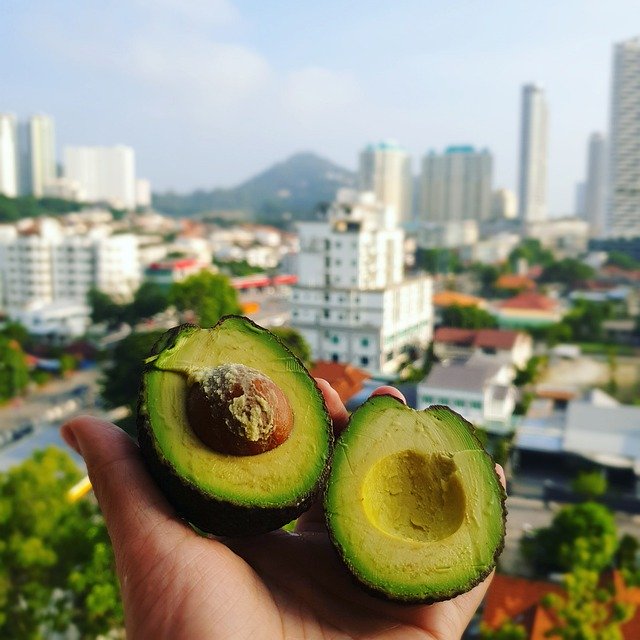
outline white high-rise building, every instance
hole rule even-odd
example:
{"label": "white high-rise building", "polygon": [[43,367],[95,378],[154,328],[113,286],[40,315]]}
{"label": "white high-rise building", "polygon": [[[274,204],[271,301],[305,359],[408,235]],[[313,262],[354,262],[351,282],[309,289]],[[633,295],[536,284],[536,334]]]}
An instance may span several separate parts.
{"label": "white high-rise building", "polygon": [[533,84],[523,85],[522,93],[521,128],[519,166],[519,217],[523,224],[534,222],[540,222],[546,220],[548,214],[547,203],[547,157],[548,135],[548,114],[547,105],[543,89]]}
{"label": "white high-rise building", "polygon": [[65,227],[55,219],[43,218],[28,223],[0,226],[0,275],[2,298],[0,306],[11,315],[19,313],[32,305],[45,305],[53,303],[69,303],[84,304],[90,287],[94,287],[121,301],[129,301],[140,283],[141,271],[138,256],[138,244],[136,236],[129,234],[112,234],[107,226],[97,226],[88,231]]}
{"label": "white high-rise building", "polygon": [[640,36],[614,45],[614,53],[610,121],[610,158],[608,219],[607,232],[610,237],[631,237],[640,236]]}
{"label": "white high-rise building", "polygon": [[605,226],[605,214],[607,179],[607,146],[603,134],[594,131],[589,138],[584,196],[584,218],[589,223],[591,235],[597,237],[603,235]]}
{"label": "white high-rise building", "polygon": [[19,138],[20,172],[19,178],[20,190],[21,195],[32,195],[36,197],[41,197],[45,194],[45,190],[48,185],[55,181],[57,174],[56,167],[55,134],[54,122],[51,117],[43,114],[33,115],[27,122],[20,124]]}
{"label": "white high-rise building", "polygon": [[393,207],[396,213],[396,219],[400,224],[412,220],[412,178],[411,160],[406,151],[393,142],[381,142],[381,143],[369,145],[360,153],[359,160],[358,187],[363,192],[368,191],[373,192],[382,204]]}
{"label": "white high-rise building", "polygon": [[348,363],[376,372],[394,372],[407,356],[406,352],[411,346],[424,347],[431,340],[433,323],[432,302],[432,280],[426,275],[405,280],[403,273],[403,250],[404,232],[397,224],[395,210],[378,202],[372,192],[360,193],[349,190],[340,190],[324,221],[299,223],[300,248],[297,284],[292,292],[292,325],[300,331],[311,346],[314,359]]}
{"label": "white high-rise building", "polygon": [[518,208],[517,196],[511,189],[501,188],[494,191],[492,195],[492,217],[496,219],[513,219],[517,218]]}
{"label": "white high-rise building", "polygon": [[0,114],[0,194],[10,197],[16,197],[18,194],[18,161],[17,128],[16,119],[14,115],[10,114]]}
{"label": "white high-rise building", "polygon": [[115,207],[131,210],[136,209],[136,183],[135,156],[133,148],[127,146],[120,145],[109,147],[66,147],[64,151],[64,176],[80,185],[83,200],[87,202],[106,202]]}
{"label": "white high-rise building", "polygon": [[423,221],[432,222],[449,222],[467,220],[485,221],[490,217],[491,207],[493,159],[488,149],[478,150],[471,146],[449,146],[442,155],[431,151],[423,158],[420,183],[420,216]]}

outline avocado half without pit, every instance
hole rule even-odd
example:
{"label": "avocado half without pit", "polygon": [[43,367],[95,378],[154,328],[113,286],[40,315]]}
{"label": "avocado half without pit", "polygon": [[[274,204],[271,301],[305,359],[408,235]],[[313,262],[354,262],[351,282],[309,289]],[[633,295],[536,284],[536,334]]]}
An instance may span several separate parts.
{"label": "avocado half without pit", "polygon": [[505,495],[491,459],[475,436],[471,425],[447,407],[435,406],[423,411],[412,410],[391,396],[377,396],[371,398],[353,413],[347,428],[338,439],[325,495],[325,511],[331,539],[343,562],[359,583],[374,595],[405,603],[429,603],[448,599],[467,591],[489,575],[504,544],[505,524]]}
{"label": "avocado half without pit", "polygon": [[296,518],[310,506],[324,487],[333,445],[331,425],[321,392],[302,364],[273,334],[243,317],[227,316],[210,330],[187,324],[177,327],[162,336],[146,360],[138,412],[138,439],[145,462],[162,491],[180,515],[203,531],[219,535],[252,535],[276,529]]}

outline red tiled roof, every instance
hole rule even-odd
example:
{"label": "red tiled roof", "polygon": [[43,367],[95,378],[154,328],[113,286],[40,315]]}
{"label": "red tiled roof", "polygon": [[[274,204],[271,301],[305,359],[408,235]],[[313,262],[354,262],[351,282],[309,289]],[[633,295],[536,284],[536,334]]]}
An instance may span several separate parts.
{"label": "red tiled roof", "polygon": [[[544,640],[548,631],[553,627],[552,616],[539,604],[541,599],[549,593],[564,594],[564,590],[556,584],[540,581],[532,581],[500,574],[496,574],[488,590],[483,611],[482,622],[490,628],[497,629],[508,619],[523,625],[527,631],[529,640]],[[630,604],[636,607],[633,617],[622,626],[623,640],[637,640],[640,636],[640,587],[626,587],[622,574],[618,571],[613,571],[602,579],[612,581],[616,601]]]}
{"label": "red tiled roof", "polygon": [[502,289],[531,290],[535,289],[536,285],[532,279],[524,275],[510,274],[503,274],[497,279],[495,286]]}
{"label": "red tiled roof", "polygon": [[536,292],[524,292],[499,304],[499,307],[507,309],[520,309],[544,311],[552,311],[556,310],[558,305],[557,301]]}
{"label": "red tiled roof", "polygon": [[347,401],[362,389],[364,381],[372,377],[370,374],[349,364],[336,363],[328,361],[317,361],[309,372],[313,377],[322,378],[326,380],[336,391],[343,402]]}
{"label": "red tiled roof", "polygon": [[482,298],[454,291],[443,290],[433,295],[433,303],[435,306],[446,307],[455,305],[462,306],[482,306],[486,301]]}
{"label": "red tiled roof", "polygon": [[484,348],[493,348],[501,350],[511,350],[515,344],[520,334],[516,331],[503,330],[497,329],[465,329],[449,327],[441,327],[436,330],[434,336],[434,342],[447,343]]}

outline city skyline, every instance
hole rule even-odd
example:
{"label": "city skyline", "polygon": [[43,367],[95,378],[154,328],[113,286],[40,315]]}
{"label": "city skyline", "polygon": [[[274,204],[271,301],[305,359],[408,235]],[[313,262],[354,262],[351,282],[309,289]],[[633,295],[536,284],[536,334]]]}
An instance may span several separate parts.
{"label": "city skyline", "polygon": [[541,4],[528,8],[489,4],[480,24],[469,16],[472,7],[451,8],[408,0],[401,8],[358,6],[343,8],[332,2],[322,7],[262,7],[253,2],[148,2],[116,3],[108,12],[63,1],[54,8],[33,0],[13,7],[0,29],[1,50],[16,64],[4,66],[0,78],[5,89],[0,110],[24,117],[40,110],[55,117],[59,145],[131,144],[136,150],[142,175],[148,175],[156,190],[234,185],[295,151],[310,149],[354,170],[357,164],[357,150],[376,140],[394,138],[412,155],[414,175],[418,172],[418,159],[429,149],[464,143],[489,148],[496,159],[496,187],[516,188],[519,86],[535,80],[544,86],[550,103],[550,214],[570,212],[574,182],[583,173],[584,141],[592,130],[606,130],[612,45],[633,36],[627,24],[632,2],[615,2],[604,11],[592,3]]}

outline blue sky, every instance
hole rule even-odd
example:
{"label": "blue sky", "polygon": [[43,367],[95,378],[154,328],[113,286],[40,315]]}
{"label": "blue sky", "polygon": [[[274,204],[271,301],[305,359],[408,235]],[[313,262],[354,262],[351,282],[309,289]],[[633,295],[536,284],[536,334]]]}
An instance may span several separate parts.
{"label": "blue sky", "polygon": [[489,148],[495,155],[495,186],[516,187],[520,86],[533,80],[545,86],[550,112],[550,209],[557,214],[573,210],[575,182],[583,177],[588,133],[607,128],[612,43],[638,35],[640,11],[636,0],[575,0],[523,2],[516,0],[399,0],[392,2],[365,0],[311,2],[283,0],[86,0],[0,0],[0,109],[24,117],[35,112],[47,112],[55,117],[59,150],[66,144],[130,144],[136,149],[139,175],[150,178],[155,190],[205,188],[232,185],[298,150],[312,150],[354,169],[359,149],[372,140],[395,139],[413,155],[415,173],[422,153],[461,142]]}

